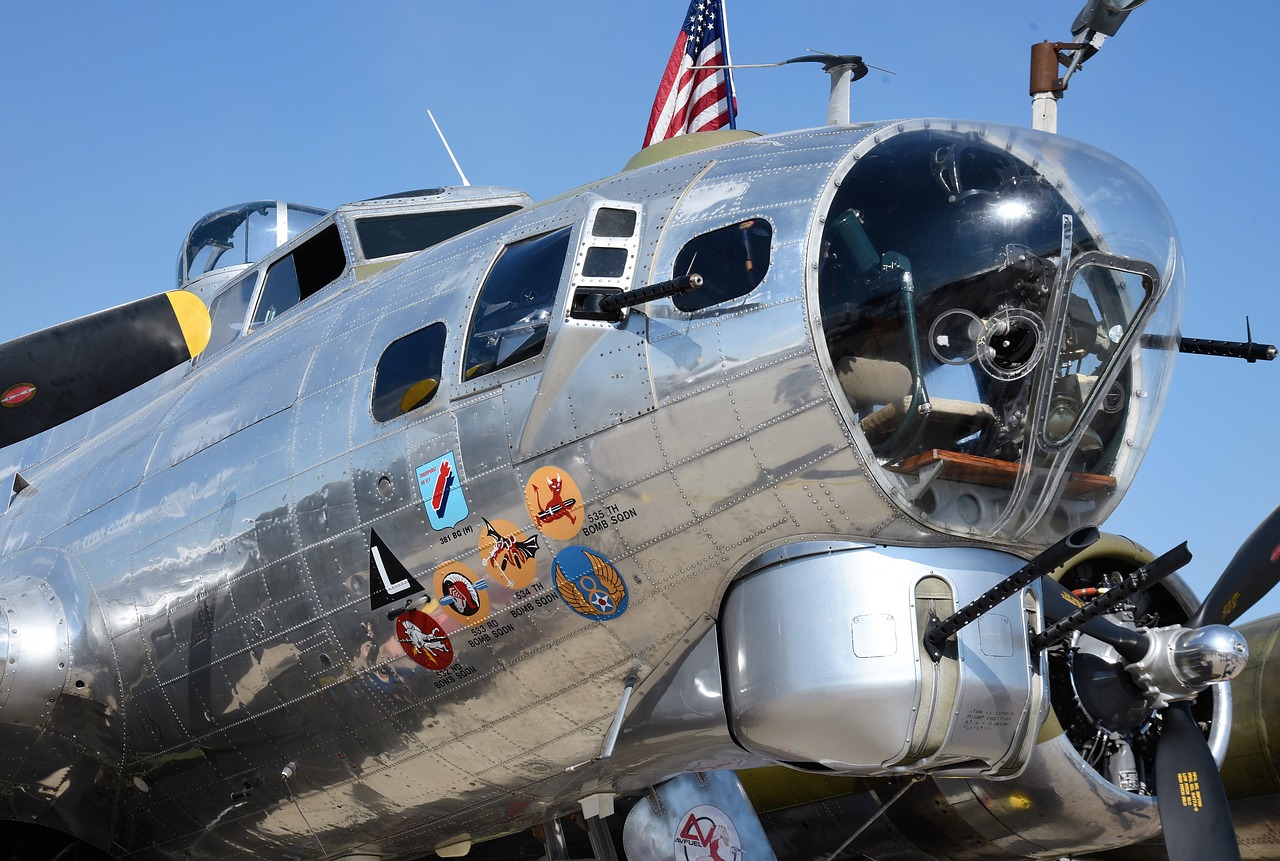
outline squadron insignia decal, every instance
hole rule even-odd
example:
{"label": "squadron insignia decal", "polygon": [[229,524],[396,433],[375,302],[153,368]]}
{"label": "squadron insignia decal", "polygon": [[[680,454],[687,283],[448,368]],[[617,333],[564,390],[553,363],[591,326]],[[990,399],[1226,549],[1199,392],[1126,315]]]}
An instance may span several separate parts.
{"label": "squadron insignia decal", "polygon": [[536,553],[540,549],[536,535],[526,539],[522,531],[509,521],[484,519],[485,529],[477,544],[486,570],[490,573],[492,582],[510,589],[520,589],[526,587],[536,579]]}
{"label": "squadron insignia decal", "polygon": [[573,546],[558,552],[553,563],[555,588],[567,605],[577,614],[603,622],[618,617],[628,608],[628,592],[623,578],[610,561],[586,547]]}
{"label": "squadron insignia decal", "polygon": [[410,610],[397,617],[396,624],[397,639],[404,651],[414,662],[427,669],[438,671],[448,668],[454,660],[454,651],[450,639],[438,622],[431,616],[416,610]]}
{"label": "squadron insignia decal", "polygon": [[24,382],[13,385],[6,389],[0,397],[0,405],[6,408],[14,408],[19,407],[27,403],[35,396],[37,389],[35,385],[29,382]]}
{"label": "squadron insignia decal", "polygon": [[420,491],[432,528],[438,531],[452,528],[469,515],[469,510],[463,490],[458,481],[453,453],[452,452],[419,467],[416,471]]}
{"label": "squadron insignia decal", "polygon": [[538,529],[550,538],[561,541],[570,540],[578,534],[584,522],[582,494],[575,482],[563,470],[553,467],[542,467],[535,472],[526,485],[525,494],[526,506]]}
{"label": "squadron insignia decal", "polygon": [[464,625],[473,626],[482,623],[490,614],[490,601],[486,579],[479,578],[465,565],[454,562],[440,565],[436,570],[434,582],[434,593],[440,596],[439,605],[452,618]]}
{"label": "squadron insignia decal", "polygon": [[370,529],[369,589],[370,599],[370,609],[374,610],[421,591],[424,589],[407,569],[393,554],[375,531]]}

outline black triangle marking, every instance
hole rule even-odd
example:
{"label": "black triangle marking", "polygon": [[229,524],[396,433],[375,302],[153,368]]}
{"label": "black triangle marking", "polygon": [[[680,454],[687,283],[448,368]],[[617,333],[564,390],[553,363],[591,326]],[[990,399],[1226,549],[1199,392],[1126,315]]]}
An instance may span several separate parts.
{"label": "black triangle marking", "polygon": [[370,609],[375,610],[423,590],[423,588],[407,569],[395,556],[374,530],[370,529],[369,577],[370,591]]}

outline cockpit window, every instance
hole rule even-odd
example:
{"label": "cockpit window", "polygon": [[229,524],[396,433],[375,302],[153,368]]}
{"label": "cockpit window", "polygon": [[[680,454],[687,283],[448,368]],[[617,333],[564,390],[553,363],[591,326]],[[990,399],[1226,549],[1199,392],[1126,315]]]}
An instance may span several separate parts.
{"label": "cockpit window", "polygon": [[251,324],[251,330],[269,322],[292,306],[308,298],[340,277],[347,266],[346,258],[337,225],[331,224],[323,230],[300,245],[291,253],[272,264],[267,271],[266,278]]}
{"label": "cockpit window", "polygon": [[254,263],[323,217],[327,211],[318,208],[270,200],[262,200],[243,204],[207,214],[192,227],[183,243],[178,262],[178,286],[183,287],[190,282],[217,269]]}
{"label": "cockpit window", "polygon": [[252,297],[259,278],[259,271],[253,271],[227,288],[210,303],[211,333],[208,345],[197,360],[213,355],[231,343],[242,332]]}
{"label": "cockpit window", "polygon": [[1117,489],[1119,475],[1136,469],[1129,441],[1147,431],[1144,383],[1165,360],[1138,347],[1171,272],[1180,280],[1173,229],[1157,199],[1131,169],[1072,143],[1028,159],[969,132],[909,131],[884,141],[859,158],[841,184],[824,222],[818,262],[818,296],[826,343],[838,385],[854,411],[881,478],[909,511],[944,531],[1022,539],[1043,527],[1042,541],[1095,521]]}
{"label": "cockpit window", "polygon": [[385,422],[424,406],[432,400],[438,390],[446,340],[446,329],[444,323],[436,323],[396,340],[384,352],[377,365],[372,400],[372,414],[377,421]]}
{"label": "cockpit window", "polygon": [[467,379],[472,379],[538,355],[545,344],[551,312],[565,267],[571,231],[567,226],[554,232],[518,242],[505,248],[480,289],[464,361],[464,374]]}
{"label": "cockpit window", "polygon": [[704,283],[699,289],[673,297],[673,303],[680,311],[691,312],[747,295],[761,283],[769,269],[772,228],[767,220],[756,218],[736,223],[695,237],[682,248],[675,261],[674,274],[680,276],[695,273],[702,276]]}
{"label": "cockpit window", "polygon": [[518,210],[519,206],[508,205],[494,207],[420,212],[360,218],[355,221],[355,228],[363,259],[371,260],[419,251]]}

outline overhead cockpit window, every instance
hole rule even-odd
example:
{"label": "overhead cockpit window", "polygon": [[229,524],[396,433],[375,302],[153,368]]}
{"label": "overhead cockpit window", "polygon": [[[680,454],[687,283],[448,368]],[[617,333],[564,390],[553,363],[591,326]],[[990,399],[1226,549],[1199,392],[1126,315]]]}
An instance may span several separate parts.
{"label": "overhead cockpit window", "polygon": [[178,262],[178,286],[182,287],[210,272],[227,267],[244,266],[259,260],[325,216],[326,210],[281,201],[263,200],[243,204],[207,214],[194,225],[183,243]]}
{"label": "overhead cockpit window", "polygon": [[330,225],[298,247],[290,254],[272,264],[268,271],[251,326],[251,330],[269,322],[289,308],[308,298],[340,277],[345,269],[347,263],[337,225]]}
{"label": "overhead cockpit window", "polygon": [[200,357],[211,356],[227,346],[242,333],[251,300],[259,279],[259,271],[254,271],[226,289],[210,303],[211,333],[209,342]]}
{"label": "overhead cockpit window", "polygon": [[432,400],[439,387],[446,340],[446,326],[442,323],[436,323],[397,340],[388,347],[379,360],[375,374],[372,398],[372,414],[377,421],[385,422],[424,406]]}
{"label": "overhead cockpit window", "polygon": [[480,290],[464,361],[464,374],[467,379],[472,379],[538,355],[545,344],[549,320],[564,270],[570,239],[570,228],[566,228],[518,242],[505,248]]}
{"label": "overhead cockpit window", "polygon": [[515,211],[521,207],[509,205],[495,207],[410,213],[361,218],[354,222],[363,260],[371,260],[420,251]]}
{"label": "overhead cockpit window", "polygon": [[695,273],[703,277],[704,285],[699,289],[674,297],[673,302],[680,311],[691,312],[747,295],[761,283],[769,269],[772,226],[762,218],[756,218],[737,223],[695,237],[682,248],[675,262],[674,275],[681,276]]}

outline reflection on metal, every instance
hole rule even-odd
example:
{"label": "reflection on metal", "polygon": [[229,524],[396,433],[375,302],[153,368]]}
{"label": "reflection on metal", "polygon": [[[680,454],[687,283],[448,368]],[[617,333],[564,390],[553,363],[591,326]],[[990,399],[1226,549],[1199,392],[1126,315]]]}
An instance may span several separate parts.
{"label": "reflection on metal", "polygon": [[546,848],[546,854],[548,861],[569,861],[569,856],[563,826],[560,819],[555,817],[545,820],[542,824],[543,832]]}
{"label": "reflection on metal", "polygon": [[[0,520],[0,601],[8,615],[0,715],[0,775],[18,821],[51,821],[116,853],[210,857],[370,854],[398,857],[505,837],[573,812],[585,794],[603,805],[687,771],[707,772],[686,805],[661,795],[664,815],[680,819],[665,847],[711,843],[716,792],[729,770],[784,761],[861,774],[1008,777],[1027,766],[1047,702],[1043,665],[1026,640],[1043,622],[1036,585],[1002,598],[985,624],[960,629],[937,663],[919,658],[929,610],[943,617],[987,592],[1042,546],[1106,518],[1134,476],[1135,458],[1158,414],[1165,365],[1141,352],[1108,266],[1064,283],[1072,252],[1151,262],[1154,303],[1178,296],[1182,267],[1168,214],[1132,170],[1086,145],[989,124],[919,120],[719,140],[717,151],[672,156],[538,206],[509,190],[453,188],[343,206],[251,266],[263,272],[331,229],[347,264],[335,281],[251,333],[232,331],[222,349],[5,451],[7,465],[41,493],[16,492]],[[399,339],[440,323],[445,338],[431,403],[402,415],[373,409],[379,358]],[[519,209],[368,270],[356,221],[479,208]],[[1083,397],[1053,448],[1042,444],[1051,406],[1030,398],[1053,387],[1067,332],[1106,353],[1087,374],[1122,384]],[[574,315],[577,286],[649,297],[614,321]],[[715,262],[725,294],[639,294]],[[499,258],[515,247],[528,251],[538,290],[516,272],[490,297]],[[223,288],[242,330],[263,286]],[[970,336],[958,356],[917,339]],[[1062,252],[1063,215],[1076,217],[1075,240]],[[739,838],[754,819],[730,813]],[[1171,337],[1176,312],[1151,328]]]}

